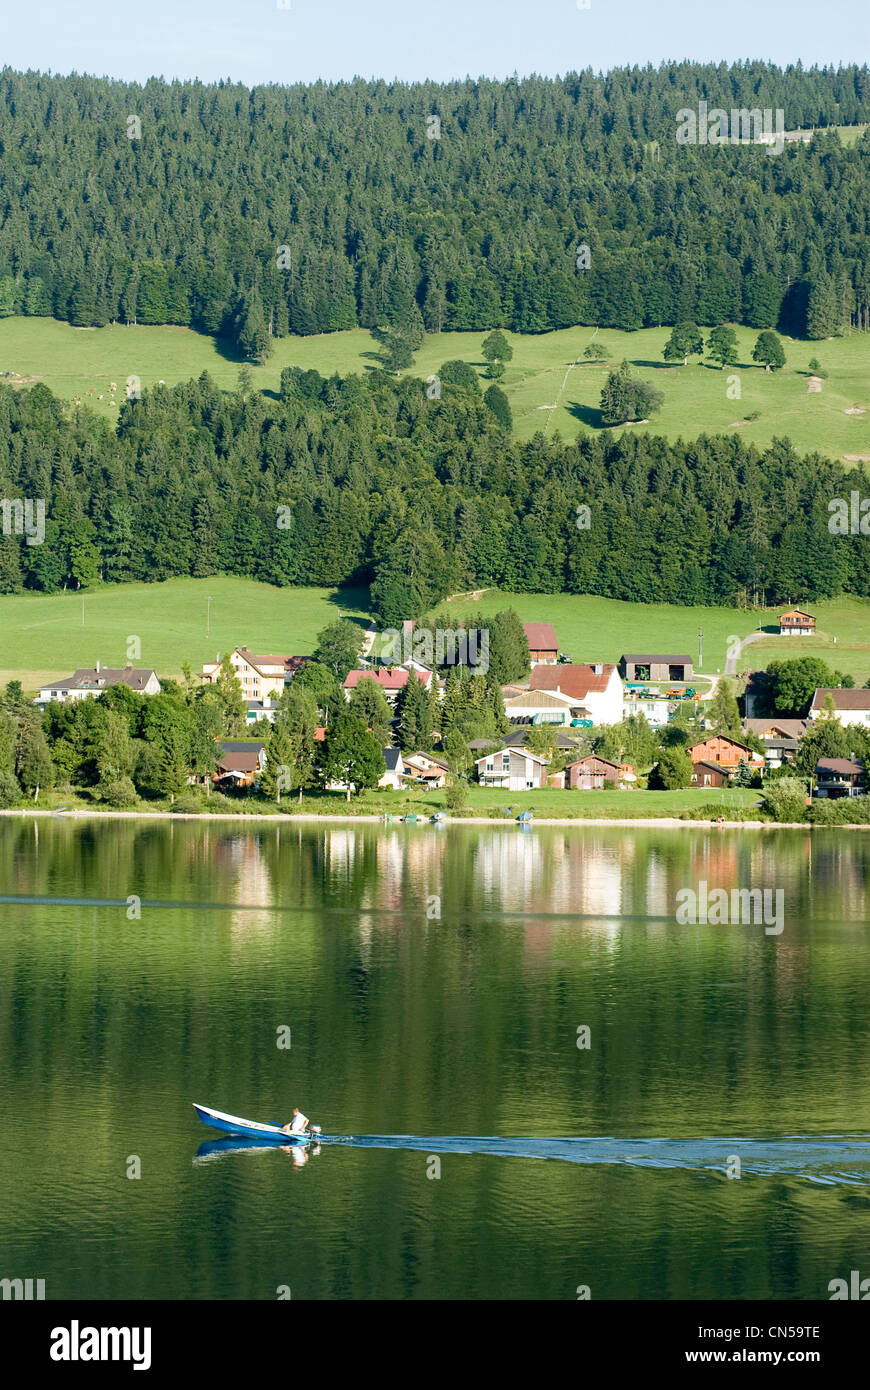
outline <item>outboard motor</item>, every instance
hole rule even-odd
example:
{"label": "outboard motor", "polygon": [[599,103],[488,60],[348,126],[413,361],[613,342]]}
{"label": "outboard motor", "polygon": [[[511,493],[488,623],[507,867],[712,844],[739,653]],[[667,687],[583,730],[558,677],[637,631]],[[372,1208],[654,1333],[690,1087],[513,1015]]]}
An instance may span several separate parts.
{"label": "outboard motor", "polygon": [[313,1125],[313,1124],[309,1126],[312,1133],[318,1135],[322,1133],[322,1127],[318,1125]]}

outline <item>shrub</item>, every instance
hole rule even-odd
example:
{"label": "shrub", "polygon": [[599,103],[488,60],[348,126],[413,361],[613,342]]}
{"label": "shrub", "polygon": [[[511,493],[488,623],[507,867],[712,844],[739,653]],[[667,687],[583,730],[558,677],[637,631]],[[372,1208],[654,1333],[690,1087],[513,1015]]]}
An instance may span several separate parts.
{"label": "shrub", "polygon": [[814,824],[822,826],[831,826],[870,823],[870,797],[865,796],[856,798],[842,798],[838,799],[820,798],[814,799],[809,809],[809,820]]}
{"label": "shrub", "polygon": [[203,798],[191,788],[179,794],[170,808],[173,813],[201,813],[205,808]]}
{"label": "shrub", "polygon": [[98,789],[101,800],[111,807],[122,808],[135,806],[139,800],[132,780],[127,776],[122,776],[117,779],[108,783],[100,783]]}
{"label": "shrub", "polygon": [[456,811],[463,809],[468,799],[468,787],[464,780],[458,778],[448,785],[445,798],[447,810]]}
{"label": "shrub", "polygon": [[766,787],[763,804],[778,823],[803,822],[806,818],[806,784],[799,779],[786,777]]}

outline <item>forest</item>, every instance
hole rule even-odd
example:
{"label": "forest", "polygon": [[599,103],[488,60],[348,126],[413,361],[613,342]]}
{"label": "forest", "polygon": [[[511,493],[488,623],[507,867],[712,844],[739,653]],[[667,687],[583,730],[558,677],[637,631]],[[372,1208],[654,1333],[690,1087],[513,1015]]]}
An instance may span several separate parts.
{"label": "forest", "polygon": [[450,593],[491,585],[513,592],[596,594],[635,602],[751,606],[870,592],[870,560],[864,535],[833,533],[831,503],[849,498],[857,476],[835,461],[813,454],[801,457],[786,438],[763,450],[732,434],[672,442],[644,433],[605,431],[594,437],[513,439],[480,393],[446,378],[441,399],[431,399],[423,380],[379,372],[342,378],[291,368],[283,372],[281,395],[252,391],[243,367],[236,392],[221,392],[207,375],[124,402],[116,428],[84,407],[67,407],[42,384],[19,390],[0,385],[0,498],[45,502],[44,539],[29,535],[10,506],[0,536],[0,593],[59,590],[126,581],[229,574],[284,585],[371,584],[371,613],[389,626],[424,615]]}
{"label": "forest", "polygon": [[[848,149],[828,127],[870,122],[870,71],[866,65],[819,69],[748,62],[730,66],[682,63],[509,80],[406,84],[375,81],[254,88],[151,80],[143,86],[85,76],[0,72],[0,314],[50,315],[80,327],[122,323],[186,325],[222,339],[242,358],[264,361],[275,337],[361,327],[392,332],[406,345],[441,330],[542,332],[580,323],[619,328],[733,322],[823,339],[844,325],[870,328],[870,131]],[[783,110],[786,129],[817,127],[812,143],[791,143],[775,158],[761,145],[679,145],[676,112],[702,100],[715,107]]]}

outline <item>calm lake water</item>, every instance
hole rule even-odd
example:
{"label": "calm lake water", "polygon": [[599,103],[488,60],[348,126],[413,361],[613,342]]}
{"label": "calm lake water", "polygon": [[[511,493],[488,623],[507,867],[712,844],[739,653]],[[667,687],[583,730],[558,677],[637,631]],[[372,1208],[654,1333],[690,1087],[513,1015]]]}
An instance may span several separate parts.
{"label": "calm lake water", "polygon": [[[0,818],[0,1064],[4,1111],[0,1134],[0,1277],[45,1277],[47,1298],[273,1299],[287,1285],[294,1299],[574,1299],[583,1284],[595,1299],[827,1299],[830,1280],[870,1269],[870,834],[680,829],[265,825]],[[296,1103],[331,1137],[301,1166],[284,1150],[199,1151],[218,1135],[198,1123],[192,1100],[253,1119],[288,1119]],[[701,883],[783,890],[783,932],[767,935],[762,925],[677,925],[676,893]],[[279,1029],[290,1029],[290,1048],[278,1048]],[[725,1176],[736,1155],[743,1176]]]}

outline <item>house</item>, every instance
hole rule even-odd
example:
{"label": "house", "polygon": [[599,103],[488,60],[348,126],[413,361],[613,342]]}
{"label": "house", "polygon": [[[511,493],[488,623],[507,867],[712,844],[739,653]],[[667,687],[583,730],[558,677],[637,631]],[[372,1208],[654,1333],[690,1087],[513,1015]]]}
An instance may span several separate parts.
{"label": "house", "polygon": [[853,758],[832,758],[819,760],[815,769],[818,796],[831,798],[850,797],[865,794],[865,769],[861,762]]}
{"label": "house", "polygon": [[265,745],[261,742],[239,741],[219,741],[219,751],[215,779],[215,783],[226,781],[241,785],[251,786],[266,766]]}
{"label": "house", "polygon": [[847,689],[843,688],[831,689],[819,688],[815,691],[809,712],[809,718],[814,721],[824,714],[828,696],[831,700],[837,719],[845,726],[870,726],[870,689]]}
{"label": "house", "polygon": [[42,686],[33,702],[42,709],[52,702],[63,702],[85,698],[96,698],[106,689],[118,684],[124,684],[137,693],[152,695],[160,692],[161,686],[154,670],[149,668],[135,668],[129,664],[123,668],[105,668],[98,662],[95,668],[78,668],[71,677]]}
{"label": "house", "polygon": [[795,761],[800,739],[810,723],[807,719],[781,718],[777,716],[768,718],[748,718],[743,720],[743,727],[746,732],[753,732],[765,745],[765,765],[768,770],[774,769]]}
{"label": "house", "polygon": [[415,752],[404,757],[404,764],[406,779],[424,783],[427,787],[438,788],[442,787],[446,784],[449,774],[449,767],[446,760],[430,753]]}
{"label": "house", "polygon": [[573,789],[601,789],[609,785],[616,788],[619,778],[619,765],[609,760],[594,754],[590,754],[567,765],[565,770],[568,788]]}
{"label": "house", "polygon": [[701,759],[693,764],[690,786],[694,788],[719,788],[727,784],[729,777],[728,771],[714,762]]}
{"label": "house", "polygon": [[277,702],[269,699],[261,700],[255,700],[245,699],[246,712],[245,721],[247,725],[254,725],[260,720],[267,720],[270,724],[274,724],[278,708]]}
{"label": "house", "polygon": [[624,718],[642,714],[652,728],[666,727],[670,716],[677,708],[676,703],[668,700],[667,696],[648,693],[643,695],[638,692],[625,689],[623,713]]}
{"label": "house", "polygon": [[765,758],[741,742],[726,735],[716,734],[708,737],[688,750],[693,762],[708,761],[729,772],[735,770],[743,760],[751,768],[756,770],[764,768]]}
{"label": "house", "polygon": [[684,654],[673,655],[667,654],[625,654],[620,658],[619,667],[623,679],[628,682],[679,683],[690,681],[693,677],[693,664],[691,656]]}
{"label": "house", "polygon": [[531,664],[533,668],[540,664],[556,664],[558,660],[558,645],[553,625],[549,623],[530,623],[522,624],[529,648]]}
{"label": "house", "polygon": [[743,730],[754,734],[763,741],[771,739],[792,739],[799,740],[810,726],[807,718],[794,718],[775,716],[749,718],[743,719]]}
{"label": "house", "polygon": [[812,635],[815,630],[816,620],[814,616],[801,610],[795,609],[781,615],[779,619],[779,636]]}
{"label": "house", "polygon": [[[394,704],[398,695],[411,677],[411,673],[405,667],[376,667],[369,669],[356,669],[349,672],[344,682],[345,697],[350,700],[352,692],[364,678],[373,679],[381,689],[390,704]],[[431,688],[434,673],[422,669],[413,673],[427,691]]]}
{"label": "house", "polygon": [[386,788],[398,790],[402,787],[405,774],[405,768],[401,751],[397,748],[390,747],[382,750],[387,769],[377,784],[379,788]]}
{"label": "house", "polygon": [[538,665],[531,672],[528,688],[529,692],[540,691],[567,699],[572,704],[572,718],[589,719],[593,725],[609,725],[621,722],[623,715],[623,683],[615,665],[597,662],[589,664]]}
{"label": "house", "polygon": [[[306,656],[259,655],[252,653],[247,647],[239,646],[231,653],[230,660],[234,672],[241,686],[243,695],[246,700],[278,699],[286,686],[310,658]],[[213,663],[204,663],[202,667],[202,677],[205,684],[216,683],[220,674],[221,664],[219,659]]]}
{"label": "house", "polygon": [[519,791],[545,786],[547,761],[526,749],[504,747],[494,752],[485,754],[475,762],[478,779],[481,785]]}

